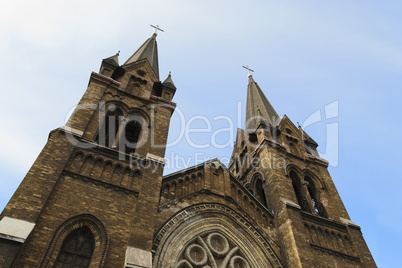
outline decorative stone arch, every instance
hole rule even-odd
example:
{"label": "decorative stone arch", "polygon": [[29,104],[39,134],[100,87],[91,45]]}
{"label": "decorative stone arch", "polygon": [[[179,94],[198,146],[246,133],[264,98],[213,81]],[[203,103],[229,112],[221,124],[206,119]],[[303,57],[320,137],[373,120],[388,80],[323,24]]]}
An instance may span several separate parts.
{"label": "decorative stone arch", "polygon": [[287,176],[288,178],[291,172],[292,171],[293,171],[297,174],[299,178],[303,178],[303,173],[301,169],[297,166],[293,164],[288,164],[285,170],[286,177]]}
{"label": "decorative stone arch", "polygon": [[326,189],[325,183],[314,173],[312,171],[305,169],[303,171],[303,178],[307,176],[312,180],[317,187],[318,188],[322,189]]}
{"label": "decorative stone arch", "polygon": [[253,184],[252,186],[251,182],[246,182],[244,185],[245,188],[249,191],[253,189]]}
{"label": "decorative stone arch", "polygon": [[79,173],[84,175],[89,176],[92,170],[94,162],[95,162],[95,158],[93,154],[86,154],[84,158]]}
{"label": "decorative stone arch", "polygon": [[115,107],[119,109],[123,112],[123,116],[127,116],[129,112],[129,108],[124,102],[117,100],[111,100],[106,102],[105,103],[105,107],[103,107],[105,110],[105,114],[107,114],[107,113],[111,107],[114,107],[111,105],[115,105]]}
{"label": "decorative stone arch", "polygon": [[133,176],[134,180],[140,180],[142,178],[142,174],[141,170],[137,169],[136,168],[133,172]]}
{"label": "decorative stone arch", "polygon": [[[278,249],[275,244],[270,238],[266,238],[244,218],[232,209],[222,204],[210,203],[204,203],[191,206],[179,211],[168,220],[159,229],[155,234],[153,244],[154,259],[153,264],[153,268],[201,267],[207,267],[205,263],[204,257],[208,259],[208,263],[211,268],[216,268],[219,266],[214,265],[212,259],[218,255],[229,264],[241,259],[244,259],[250,266],[242,266],[245,267],[282,267],[280,260],[277,256]],[[232,250],[222,254],[213,251],[210,246],[208,240],[211,235],[222,236],[227,240]],[[191,252],[193,248],[201,254],[203,264],[195,263],[193,267],[187,257]],[[237,255],[233,253],[228,258],[229,252],[235,251],[237,247]],[[274,252],[273,244],[277,252]],[[223,246],[226,247],[224,241]]]}
{"label": "decorative stone arch", "polygon": [[170,187],[170,183],[165,183],[161,189],[162,193],[162,196],[166,198],[167,200],[169,196]]}
{"label": "decorative stone arch", "polygon": [[101,179],[107,180],[106,179],[110,178],[113,172],[113,162],[109,160],[106,160],[102,172]]}
{"label": "decorative stone arch", "polygon": [[175,181],[171,182],[170,187],[170,191],[169,198],[170,200],[174,200],[177,196],[177,183],[178,182]]}
{"label": "decorative stone arch", "polygon": [[77,151],[71,156],[70,161],[68,168],[70,171],[78,173],[79,172],[81,167],[83,164],[85,158],[85,154],[81,151]]}
{"label": "decorative stone arch", "polygon": [[328,216],[327,209],[324,207],[326,206],[324,202],[326,202],[322,198],[322,190],[323,190],[321,182],[318,178],[314,176],[314,174],[308,171],[304,171],[303,173],[304,175],[303,180],[306,182],[307,186],[307,191],[309,195],[309,200],[311,200],[311,203],[314,213],[322,217],[328,218]]}
{"label": "decorative stone arch", "polygon": [[139,108],[133,108],[129,109],[127,116],[136,115],[141,115],[145,120],[148,127],[149,129],[151,126],[151,120],[148,113],[146,113],[143,109]]}
{"label": "decorative stone arch", "polygon": [[288,165],[286,169],[287,177],[292,181],[292,185],[295,196],[297,200],[297,202],[303,211],[311,213],[311,208],[309,200],[307,198],[307,192],[305,183],[303,179],[303,174],[302,172],[297,166],[293,165]]}
{"label": "decorative stone arch", "polygon": [[108,246],[109,241],[107,233],[105,228],[101,221],[94,216],[90,214],[82,214],[76,216],[69,219],[63,223],[57,228],[47,249],[41,263],[39,267],[42,268],[53,267],[64,241],[67,236],[76,230],[83,227],[87,227],[92,232],[95,241],[95,245],[90,264],[89,266],[90,268],[103,267],[104,262]]}
{"label": "decorative stone arch", "polygon": [[255,182],[255,180],[257,177],[261,177],[262,180],[265,184],[265,178],[263,174],[259,171],[255,171],[257,172],[254,172],[251,178],[251,181],[250,181],[253,186],[254,186]]}
{"label": "decorative stone arch", "polygon": [[191,174],[190,181],[190,191],[193,192],[197,191],[198,189],[197,182],[197,178],[195,174]]}
{"label": "decorative stone arch", "polygon": [[177,181],[177,197],[179,198],[183,197],[184,185],[184,180],[181,176]]}
{"label": "decorative stone arch", "polygon": [[250,182],[252,190],[254,190],[252,192],[259,202],[266,207],[268,207],[267,192],[264,175],[260,172],[259,173],[258,171],[253,174]]}
{"label": "decorative stone arch", "polygon": [[101,175],[103,170],[104,163],[104,159],[101,157],[96,157],[94,160],[92,170],[91,168],[90,176],[99,179]]}
{"label": "decorative stone arch", "polygon": [[190,176],[186,175],[184,178],[184,181],[182,193],[183,193],[182,195],[183,197],[189,195],[190,193]]}

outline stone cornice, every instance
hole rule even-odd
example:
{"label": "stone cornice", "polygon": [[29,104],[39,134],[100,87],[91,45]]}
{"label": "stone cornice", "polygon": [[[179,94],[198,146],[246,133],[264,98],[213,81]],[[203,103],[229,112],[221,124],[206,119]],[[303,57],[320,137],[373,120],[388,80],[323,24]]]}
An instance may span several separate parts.
{"label": "stone cornice", "polygon": [[111,78],[95,72],[92,72],[91,74],[89,83],[90,83],[92,79],[105,85],[114,87],[114,88],[118,89],[119,85],[120,87],[120,82],[117,81]]}
{"label": "stone cornice", "polygon": [[343,232],[346,232],[347,229],[345,224],[334,221],[335,220],[325,218],[315,215],[305,212],[301,211],[301,215],[304,220],[323,226],[331,227]]}

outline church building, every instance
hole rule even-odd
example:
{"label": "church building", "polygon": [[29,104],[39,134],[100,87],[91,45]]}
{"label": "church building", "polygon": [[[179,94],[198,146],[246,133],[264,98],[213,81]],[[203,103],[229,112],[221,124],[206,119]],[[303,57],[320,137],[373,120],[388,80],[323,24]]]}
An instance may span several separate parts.
{"label": "church building", "polygon": [[[318,267],[376,267],[359,226],[351,221],[328,171],[328,162],[320,157],[316,149],[318,145],[301,127],[296,127],[287,116],[279,117],[252,75],[248,75],[246,118],[245,129],[238,129],[232,157],[228,167],[216,159],[164,176],[165,152],[170,121],[176,105],[172,100],[177,90],[170,74],[162,83],[159,77],[156,31],[134,54],[121,65],[118,54],[102,60],[99,72],[92,72],[86,91],[66,124],[50,132],[47,143],[3,211],[0,216],[0,267],[43,267],[178,268],[223,268]],[[271,164],[273,157],[278,160],[276,165]]]}

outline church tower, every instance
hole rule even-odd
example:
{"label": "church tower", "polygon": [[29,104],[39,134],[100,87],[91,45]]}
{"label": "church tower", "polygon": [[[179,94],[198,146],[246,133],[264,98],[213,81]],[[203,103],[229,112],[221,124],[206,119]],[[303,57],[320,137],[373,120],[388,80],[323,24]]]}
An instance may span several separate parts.
{"label": "church tower", "polygon": [[327,169],[329,163],[320,157],[316,149],[318,145],[300,126],[296,127],[285,114],[281,119],[249,72],[247,92],[246,123],[245,130],[239,129],[229,169],[235,178],[266,207],[275,215],[274,222],[277,240],[283,265],[289,267],[376,267],[373,259],[360,231],[360,227],[351,221]]}
{"label": "church tower", "polygon": [[22,182],[1,214],[0,229],[0,267],[123,267],[132,263],[136,265],[131,267],[149,267],[152,261],[151,250],[158,205],[164,162],[165,147],[170,120],[176,104],[172,102],[176,89],[170,75],[163,83],[159,79],[158,58],[156,36],[156,31],[123,65],[119,64],[119,53],[102,61],[99,73],[93,72],[90,77],[88,87],[86,91],[66,125],[52,131],[45,146]]}

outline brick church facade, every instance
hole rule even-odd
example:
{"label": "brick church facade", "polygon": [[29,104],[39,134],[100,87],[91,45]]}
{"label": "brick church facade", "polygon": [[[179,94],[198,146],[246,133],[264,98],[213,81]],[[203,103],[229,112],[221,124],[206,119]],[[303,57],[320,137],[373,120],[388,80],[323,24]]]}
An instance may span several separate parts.
{"label": "brick church facade", "polygon": [[[316,149],[318,144],[284,115],[281,119],[250,74],[247,91],[246,128],[237,130],[237,136],[230,164],[226,167],[216,159],[163,177],[165,149],[171,116],[175,108],[173,100],[176,88],[170,75],[161,83],[159,77],[157,43],[155,32],[123,65],[119,64],[118,54],[103,60],[99,72],[91,74],[88,87],[67,124],[52,131],[45,146],[0,216],[0,267],[80,267],[231,268],[298,267],[376,267],[359,226],[351,221],[327,169],[329,163],[320,157]],[[265,162],[274,156],[281,162],[277,168]]]}

